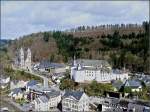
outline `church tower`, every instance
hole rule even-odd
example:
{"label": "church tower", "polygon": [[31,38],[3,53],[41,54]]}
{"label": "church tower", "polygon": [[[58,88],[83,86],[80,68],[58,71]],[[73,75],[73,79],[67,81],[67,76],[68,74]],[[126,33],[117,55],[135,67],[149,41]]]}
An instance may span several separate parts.
{"label": "church tower", "polygon": [[27,57],[25,61],[25,65],[26,69],[30,70],[31,68],[31,51],[28,47],[27,53]]}
{"label": "church tower", "polygon": [[75,56],[74,57],[73,66],[76,67],[77,67],[77,64]]}
{"label": "church tower", "polygon": [[25,63],[24,62],[24,52],[22,47],[20,50],[20,66],[23,70],[24,66]]}

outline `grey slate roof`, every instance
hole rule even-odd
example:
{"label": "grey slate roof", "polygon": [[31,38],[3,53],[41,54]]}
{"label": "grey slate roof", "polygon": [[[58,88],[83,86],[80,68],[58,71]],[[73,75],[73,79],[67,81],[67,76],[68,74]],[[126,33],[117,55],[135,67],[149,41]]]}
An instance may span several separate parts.
{"label": "grey slate roof", "polygon": [[46,96],[39,96],[39,97],[35,99],[35,102],[39,103],[37,104],[42,103],[47,103],[49,101]]}
{"label": "grey slate roof", "polygon": [[16,88],[11,91],[13,92],[12,95],[15,94],[22,93],[24,92],[20,89],[22,88]]}
{"label": "grey slate roof", "polygon": [[95,60],[83,59],[80,59],[76,60],[77,64],[81,64],[81,62],[83,66],[102,66],[100,65],[106,66],[110,66],[108,62],[105,60]]}
{"label": "grey slate roof", "polygon": [[126,88],[127,87],[136,88],[140,86],[141,86],[141,85],[140,81],[134,80],[127,80],[125,83]]}
{"label": "grey slate roof", "polygon": [[52,63],[49,61],[44,61],[40,62],[40,63],[38,67],[41,68],[60,68],[65,66],[62,64],[56,63]]}
{"label": "grey slate roof", "polygon": [[39,99],[44,103],[48,102],[49,101],[47,97],[45,96],[40,96]]}
{"label": "grey slate roof", "polygon": [[119,90],[123,84],[121,81],[116,81],[112,83],[113,87],[117,88],[117,90]]}
{"label": "grey slate roof", "polygon": [[150,101],[136,100],[131,100],[121,99],[119,102],[120,105],[123,106],[127,107],[129,103],[140,105],[146,106],[150,107]]}
{"label": "grey slate roof", "polygon": [[80,99],[84,93],[85,92],[77,91],[66,91],[63,97],[66,98],[66,97],[73,96],[76,100],[80,100]]}
{"label": "grey slate roof", "polygon": [[60,92],[58,91],[52,90],[51,92],[47,92],[46,95],[48,98],[52,98],[56,97],[60,95]]}
{"label": "grey slate roof", "polygon": [[31,87],[30,90],[33,90],[37,92],[44,93],[49,97],[54,97],[60,95],[60,92],[59,91],[55,91],[54,89],[47,87],[45,87],[41,85],[35,85]]}
{"label": "grey slate roof", "polygon": [[118,69],[113,69],[112,72],[116,74],[121,74],[125,71]]}
{"label": "grey slate roof", "polygon": [[34,90],[39,92],[43,92],[43,87],[39,85],[34,85],[29,89]]}
{"label": "grey slate roof", "polygon": [[33,86],[37,84],[38,84],[36,80],[32,80],[27,83],[27,88],[29,86]]}

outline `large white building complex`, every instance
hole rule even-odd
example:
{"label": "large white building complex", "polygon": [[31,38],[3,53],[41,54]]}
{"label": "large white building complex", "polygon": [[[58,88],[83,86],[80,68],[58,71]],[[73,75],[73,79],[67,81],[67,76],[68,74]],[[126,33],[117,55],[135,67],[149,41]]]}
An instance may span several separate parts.
{"label": "large white building complex", "polygon": [[120,70],[116,69],[117,70],[112,69],[108,62],[104,60],[95,60],[81,59],[75,60],[74,58],[73,66],[71,68],[71,80],[72,78],[75,82],[84,83],[88,83],[94,80],[100,83],[109,82],[113,80],[121,80],[128,79],[128,72],[124,70]]}

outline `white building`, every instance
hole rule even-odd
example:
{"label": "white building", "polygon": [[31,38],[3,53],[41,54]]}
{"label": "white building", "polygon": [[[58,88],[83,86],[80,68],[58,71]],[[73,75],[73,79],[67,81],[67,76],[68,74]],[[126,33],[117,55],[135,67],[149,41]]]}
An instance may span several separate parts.
{"label": "white building", "polygon": [[6,77],[2,75],[1,74],[0,81],[0,88],[2,88],[3,89],[7,87],[10,81],[10,77]]}
{"label": "white building", "polygon": [[15,99],[19,99],[23,98],[23,95],[24,93],[21,88],[15,88],[15,90],[14,88],[8,96],[12,97],[10,98],[17,100]]}
{"label": "white building", "polygon": [[39,112],[44,111],[49,111],[49,107],[48,98],[45,96],[41,96],[37,98],[32,102],[34,103],[34,107],[35,111],[41,111]]}
{"label": "white building", "polygon": [[107,61],[103,60],[91,60],[85,59],[82,59],[78,60],[74,60],[74,63],[72,67],[71,68],[71,78],[76,82],[83,83],[87,83],[92,81],[95,80],[98,82],[109,82],[113,80],[118,80],[116,79],[121,80],[128,79],[128,72],[123,71],[119,70],[112,70],[111,66],[109,65]]}
{"label": "white building", "polygon": [[29,81],[17,80],[13,80],[15,81],[11,81],[10,84],[10,89],[12,90],[16,88],[21,88],[25,87],[28,82]]}
{"label": "white building", "polygon": [[46,95],[49,101],[49,108],[51,109],[52,108],[56,108],[60,102],[61,100],[61,93],[59,91],[51,90],[51,91],[46,93]]}
{"label": "white building", "polygon": [[50,88],[46,88],[42,86],[38,86],[36,85],[31,88],[29,88],[33,90],[30,91],[30,94],[32,94],[32,98],[34,98],[33,102],[32,102],[34,105],[35,111],[50,111],[52,109],[58,108],[57,107],[61,100],[61,93],[58,91],[56,91]]}
{"label": "white building", "polygon": [[65,92],[65,93],[62,99],[62,111],[68,112],[71,111],[83,111],[81,112],[85,111],[89,111],[89,98],[84,92],[78,91],[69,91]]}

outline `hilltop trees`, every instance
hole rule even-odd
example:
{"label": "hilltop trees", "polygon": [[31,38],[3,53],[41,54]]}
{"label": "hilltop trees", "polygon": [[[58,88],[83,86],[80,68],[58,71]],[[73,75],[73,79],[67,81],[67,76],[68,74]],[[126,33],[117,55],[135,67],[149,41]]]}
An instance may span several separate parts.
{"label": "hilltop trees", "polygon": [[8,50],[9,54],[13,54],[13,50],[14,51],[21,46],[27,47],[31,47],[33,51],[33,57],[32,57],[34,61],[39,61],[43,59],[48,59],[52,61],[59,62],[66,62],[70,61],[73,57],[75,54],[77,59],[78,58],[101,59],[109,60],[109,62],[113,64],[111,65],[115,68],[121,68],[125,66],[131,70],[138,71],[149,72],[150,74],[149,67],[150,58],[149,41],[149,22],[143,22],[143,26],[133,25],[134,24],[127,25],[121,24],[123,25],[112,25],[88,26],[82,26],[78,27],[78,31],[76,28],[76,30],[72,29],[72,32],[64,32],[58,31],[48,32],[33,34],[26,36],[12,43],[10,49]]}
{"label": "hilltop trees", "polygon": [[46,43],[47,42],[49,41],[49,35],[50,37],[49,33],[45,32],[44,31],[44,35],[43,39]]}
{"label": "hilltop trees", "polygon": [[65,62],[67,62],[69,57],[73,57],[75,49],[74,50],[74,46],[73,35],[69,34],[69,35],[63,33],[59,31],[55,31],[57,32],[53,32],[53,39],[54,37],[56,41],[58,46],[59,52],[59,53],[63,55],[64,58],[63,58]]}

